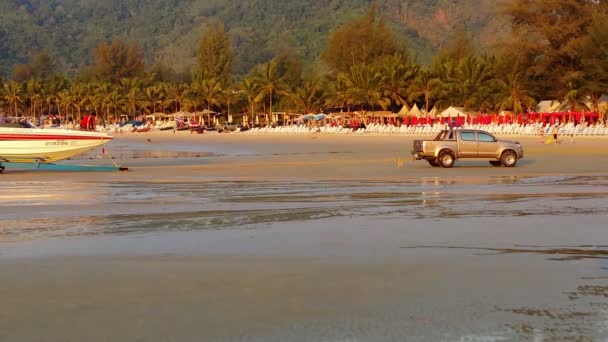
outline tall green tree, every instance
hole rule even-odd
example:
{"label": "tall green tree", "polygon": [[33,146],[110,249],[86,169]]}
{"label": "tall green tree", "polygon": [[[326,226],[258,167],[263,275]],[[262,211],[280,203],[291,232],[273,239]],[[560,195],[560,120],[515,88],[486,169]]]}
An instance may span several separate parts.
{"label": "tall green tree", "polygon": [[332,73],[336,74],[340,72],[348,72],[349,68],[353,66],[362,64],[367,65],[371,64],[383,56],[394,54],[403,50],[399,45],[394,36],[382,18],[378,18],[376,8],[372,7],[365,15],[348,22],[333,32],[328,39],[327,47],[321,54],[321,58],[329,67]]}
{"label": "tall green tree", "polygon": [[217,23],[210,26],[208,30],[204,33],[200,43],[197,59],[198,63],[199,77],[204,80],[207,79],[214,79],[218,80],[223,84],[227,84],[231,77],[233,57],[230,40],[222,23]]}
{"label": "tall green tree", "polygon": [[583,76],[580,72],[583,68],[582,57],[583,46],[590,24],[592,15],[599,7],[599,1],[577,0],[515,0],[510,3],[505,12],[511,23],[513,30],[517,37],[510,49],[510,53],[521,58],[523,68],[527,71],[527,75],[534,84],[537,92],[558,99],[563,99],[572,87],[568,85]]}
{"label": "tall green tree", "polygon": [[45,81],[49,79],[54,74],[55,68],[55,64],[49,53],[45,51],[40,51],[32,57],[29,64],[17,64],[13,66],[13,81],[22,82],[32,78]]}
{"label": "tall green tree", "polygon": [[134,42],[129,45],[120,38],[117,38],[109,45],[102,41],[94,51],[95,65],[95,71],[99,79],[117,84],[123,78],[131,78],[143,75],[145,65],[142,53],[138,45]]}
{"label": "tall green tree", "polygon": [[599,113],[598,101],[602,94],[608,93],[608,14],[605,9],[594,14],[588,35],[583,43],[582,60],[584,74],[583,78],[587,83],[587,88],[592,104],[593,110]]}

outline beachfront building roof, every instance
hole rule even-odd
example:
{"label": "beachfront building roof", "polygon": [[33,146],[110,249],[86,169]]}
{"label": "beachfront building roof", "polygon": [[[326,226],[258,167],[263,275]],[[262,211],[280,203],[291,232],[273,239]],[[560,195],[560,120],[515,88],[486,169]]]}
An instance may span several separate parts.
{"label": "beachfront building roof", "polygon": [[364,116],[369,117],[388,117],[393,114],[392,111],[368,111],[366,112],[365,112]]}
{"label": "beachfront building roof", "polygon": [[450,106],[450,107],[443,111],[440,115],[440,117],[457,117],[459,116],[466,117],[467,114],[462,107],[454,107]]}
{"label": "beachfront building roof", "polygon": [[409,116],[418,117],[423,116],[423,114],[418,107],[417,104],[414,104],[414,105],[410,111],[409,112]]}
{"label": "beachfront building roof", "polygon": [[438,114],[438,111],[436,107],[434,106],[430,112],[428,113],[431,118],[435,118]]}

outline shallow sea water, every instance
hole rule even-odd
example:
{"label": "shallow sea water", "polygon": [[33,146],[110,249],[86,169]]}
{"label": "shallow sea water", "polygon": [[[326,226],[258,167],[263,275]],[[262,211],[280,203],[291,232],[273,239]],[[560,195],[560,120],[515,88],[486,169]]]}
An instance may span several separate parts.
{"label": "shallow sea water", "polygon": [[[547,341],[590,341],[608,338],[608,248],[605,237],[608,220],[608,179],[602,176],[487,177],[474,182],[455,178],[423,177],[391,182],[367,181],[272,182],[187,180],[170,182],[157,180],[123,181],[97,177],[44,181],[20,180],[3,183],[0,195],[0,313],[0,340],[22,341],[109,340],[194,341],[404,341],[491,341],[514,340]],[[192,155],[159,154],[160,158],[196,157]],[[140,158],[157,158],[146,153]],[[40,329],[28,329],[34,322]]]}

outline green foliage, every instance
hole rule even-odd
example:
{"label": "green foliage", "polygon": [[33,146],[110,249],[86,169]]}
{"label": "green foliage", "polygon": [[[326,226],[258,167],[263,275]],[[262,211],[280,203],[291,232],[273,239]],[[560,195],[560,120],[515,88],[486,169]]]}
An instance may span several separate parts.
{"label": "green foliage", "polygon": [[582,76],[580,72],[583,68],[581,56],[582,48],[591,22],[590,18],[599,5],[595,2],[584,0],[514,0],[506,12],[511,22],[517,38],[511,49],[512,53],[522,59],[527,67],[527,76],[535,82],[535,87],[552,98],[564,98],[580,80]]}
{"label": "green foliage", "polygon": [[95,50],[95,71],[99,79],[117,84],[122,78],[141,76],[144,71],[144,64],[142,55],[137,44],[133,43],[129,46],[119,38],[116,38],[110,46],[102,41]]}
{"label": "green foliage", "polygon": [[[36,116],[53,112],[79,117],[86,111],[96,111],[105,120],[124,115],[206,109],[216,111],[236,109],[253,115],[257,109],[269,113],[274,110],[314,112],[323,106],[372,109],[385,108],[397,109],[403,104],[416,103],[425,109],[455,105],[482,111],[510,110],[520,113],[546,97],[567,101],[573,109],[590,99],[596,108],[599,97],[608,90],[608,5],[606,1],[566,0],[511,0],[501,19],[510,18],[515,40],[503,42],[507,53],[482,52],[483,38],[475,35],[489,22],[487,2],[464,0],[457,6],[449,0],[429,0],[406,3],[389,0],[376,1],[371,10],[368,0],[170,0],[166,1],[114,0],[99,2],[87,0],[15,0],[0,2],[0,73],[6,75],[12,70],[14,81],[0,82],[0,112]],[[430,55],[428,47],[431,43],[440,48],[431,66],[427,68],[419,56]],[[416,22],[430,16],[437,19],[437,25],[420,25]],[[450,22],[453,18],[447,10],[475,20]],[[137,42],[139,47],[125,44],[122,39]],[[144,61],[153,66],[144,73]],[[234,76],[237,86],[230,85]]]}
{"label": "green foliage", "polygon": [[233,54],[230,45],[230,41],[225,31],[223,24],[214,24],[204,33],[199,46],[197,70],[198,68],[198,76],[202,79],[219,79],[223,84],[227,83],[230,77],[232,69]]}
{"label": "green foliage", "polygon": [[328,41],[327,47],[321,55],[322,60],[330,67],[331,71],[335,73],[346,72],[352,67],[359,64],[368,65],[372,64],[384,56],[400,52],[396,41],[391,31],[386,25],[385,21],[377,17],[375,7],[372,7],[365,15],[348,22],[333,32]]}
{"label": "green foliage", "polygon": [[[0,2],[0,76],[9,76],[15,64],[26,64],[37,51],[46,50],[54,57],[56,71],[73,75],[86,65],[92,65],[94,58],[93,51],[101,41],[111,41],[118,36],[129,42],[136,41],[143,52],[146,65],[170,65],[178,74],[194,69],[199,43],[205,29],[217,21],[225,23],[227,34],[230,38],[234,56],[233,72],[238,76],[246,74],[256,65],[266,62],[282,51],[289,50],[302,57],[306,63],[313,63],[324,48],[327,36],[332,30],[365,11],[370,6],[368,0],[207,0],[106,0],[102,1],[80,0],[11,0]],[[417,34],[415,29],[404,27],[391,18],[390,25],[399,27],[399,38],[413,40],[423,55],[428,55],[431,45]],[[393,11],[396,5],[387,4],[378,10],[383,13]]]}
{"label": "green foliage", "polygon": [[13,74],[12,79],[18,82],[21,82],[31,78],[35,78],[41,80],[47,80],[54,72],[54,63],[50,55],[46,51],[41,51],[36,54],[32,59],[29,64],[18,64],[14,66],[13,70]]}
{"label": "green foliage", "polygon": [[598,111],[598,99],[604,93],[608,93],[608,15],[607,11],[600,11],[595,13],[589,30],[589,36],[587,36],[583,44],[582,62],[584,69],[584,74],[582,78],[586,81],[586,86],[594,107],[593,110]]}

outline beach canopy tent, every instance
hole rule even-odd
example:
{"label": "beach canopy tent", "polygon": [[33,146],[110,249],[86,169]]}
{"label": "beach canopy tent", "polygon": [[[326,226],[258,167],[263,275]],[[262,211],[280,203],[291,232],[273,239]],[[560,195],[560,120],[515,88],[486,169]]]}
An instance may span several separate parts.
{"label": "beach canopy tent", "polygon": [[436,107],[433,107],[431,111],[427,114],[432,118],[433,118],[437,117],[438,113],[438,111]]}
{"label": "beach canopy tent", "polygon": [[301,115],[302,114],[291,112],[272,112],[272,116],[274,120],[278,122],[282,121],[284,123],[290,120],[298,120],[298,119]]}
{"label": "beach canopy tent", "polygon": [[543,100],[538,103],[536,107],[536,112],[540,113],[544,113],[557,111],[561,104],[559,101],[555,100]]}
{"label": "beach canopy tent", "polygon": [[419,117],[424,115],[420,110],[417,105],[418,104],[414,104],[414,105],[410,111],[409,112],[409,116]]}
{"label": "beach canopy tent", "polygon": [[597,110],[601,113],[605,114],[608,113],[608,95],[604,94],[598,99],[597,104],[597,108],[593,108],[593,106],[591,106],[592,109]]}
{"label": "beach canopy tent", "polygon": [[452,107],[452,106],[444,110],[439,116],[444,118],[451,117],[456,117],[460,116],[465,117],[468,116],[462,107]]}
{"label": "beach canopy tent", "polygon": [[161,119],[164,119],[172,117],[171,115],[163,113],[157,113],[159,112],[147,115],[146,114],[146,119],[150,119],[154,122]]}
{"label": "beach canopy tent", "polygon": [[400,117],[404,117],[408,115],[410,110],[410,108],[406,105],[408,104],[404,104],[401,108],[399,112],[397,113]]}
{"label": "beach canopy tent", "polygon": [[314,120],[316,115],[314,114],[307,114],[305,115],[301,115],[295,120],[301,121]]}

